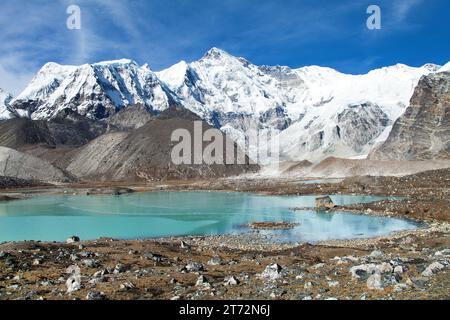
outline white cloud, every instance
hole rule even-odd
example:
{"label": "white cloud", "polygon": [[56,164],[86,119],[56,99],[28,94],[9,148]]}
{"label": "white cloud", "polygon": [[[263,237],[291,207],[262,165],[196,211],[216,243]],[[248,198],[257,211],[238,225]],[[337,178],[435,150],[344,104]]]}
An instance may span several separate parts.
{"label": "white cloud", "polygon": [[405,21],[413,8],[418,6],[419,5],[424,1],[422,0],[396,0],[392,2],[393,14],[394,21],[400,23]]}

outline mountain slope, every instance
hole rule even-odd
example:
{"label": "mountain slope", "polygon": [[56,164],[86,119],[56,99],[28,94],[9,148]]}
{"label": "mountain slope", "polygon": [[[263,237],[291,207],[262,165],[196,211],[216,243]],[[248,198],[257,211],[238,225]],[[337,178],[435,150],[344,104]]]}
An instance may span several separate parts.
{"label": "mountain slope", "polygon": [[125,108],[121,110],[115,114],[104,120],[104,122],[120,129],[126,131],[139,128],[143,126],[147,123],[154,117],[149,110],[145,106],[141,105],[136,105],[136,106]]}
{"label": "mountain slope", "polygon": [[420,160],[443,159],[450,159],[450,72],[439,72],[422,78],[419,83],[411,100],[410,106],[395,124],[393,129],[387,141],[371,154],[371,159],[388,160]]}
{"label": "mountain slope", "polygon": [[61,170],[55,167],[51,164],[41,159],[25,153],[19,152],[10,148],[0,147],[0,176],[2,176],[30,180],[34,180],[46,182],[67,182],[71,181],[71,178]]}
{"label": "mountain slope", "polygon": [[220,129],[243,149],[249,140],[250,150],[266,151],[268,141],[257,142],[257,137],[262,137],[269,132],[280,141],[282,160],[307,160],[319,161],[329,156],[354,157],[366,157],[375,145],[386,140],[395,121],[404,113],[416,85],[421,77],[437,71],[441,67],[430,64],[415,68],[399,64],[394,66],[374,70],[364,75],[348,75],[329,68],[313,66],[296,69],[286,67],[257,66],[243,58],[235,57],[218,48],[212,48],[200,60],[189,63],[183,61],[163,71],[154,73],[145,65],[140,67],[132,60],[120,60],[80,66],[62,66],[52,63],[45,65],[25,90],[9,103],[17,114],[35,119],[52,119],[63,109],[70,109],[91,119],[102,120],[125,130],[139,128],[154,116],[173,106],[181,106],[195,113],[210,125]]}
{"label": "mountain slope", "polygon": [[[194,137],[194,122],[202,120],[198,116],[184,109],[176,109],[172,108],[165,111],[157,118],[152,120],[142,127],[127,133],[114,133],[101,136],[78,151],[67,168],[70,173],[78,177],[86,179],[118,180],[120,181],[177,179],[222,177],[224,176],[237,175],[244,172],[257,170],[258,166],[244,165],[205,165],[174,165],[171,158],[172,148],[175,144],[171,140],[172,132],[178,129],[188,130]],[[212,127],[203,122],[202,126],[204,131]],[[224,157],[228,150],[224,149]],[[234,146],[235,153],[238,147]]]}
{"label": "mountain slope", "polygon": [[119,60],[79,66],[63,66],[52,63],[45,65],[38,73],[27,88],[15,99],[10,104],[22,115],[26,115],[33,119],[50,119],[54,117],[61,111],[68,108],[82,115],[92,119],[101,119],[109,117],[125,107],[141,104],[146,106],[150,111],[159,112],[166,109],[170,106],[176,104],[176,99],[164,84],[160,82],[153,72],[146,66],[139,67],[133,60]]}
{"label": "mountain slope", "polygon": [[450,72],[450,62],[448,62],[448,63],[443,66],[443,67],[438,70],[438,72]]}
{"label": "mountain slope", "polygon": [[9,109],[9,104],[12,99],[13,99],[12,95],[6,92],[0,88],[0,120],[3,120],[8,119],[12,117],[12,115]]}
{"label": "mountain slope", "polygon": [[375,70],[365,75],[346,75],[332,69],[314,66],[297,69],[282,67],[255,66],[243,58],[236,58],[217,48],[213,48],[200,60],[189,64],[182,62],[157,74],[180,98],[186,107],[225,132],[242,146],[251,135],[248,131],[255,130],[263,133],[269,129],[280,133],[279,138],[284,159],[301,159],[320,160],[330,155],[350,157],[367,155],[375,143],[386,138],[391,130],[393,122],[404,112],[413,91],[421,76],[435,71],[438,67],[432,64],[417,68],[400,65]]}
{"label": "mountain slope", "polygon": [[26,118],[15,118],[4,121],[0,123],[0,146],[12,148],[20,150],[28,147],[37,145],[44,146],[48,148],[55,148],[62,145],[70,147],[78,147],[85,144],[106,132],[108,128],[107,124],[91,120],[80,115],[68,109],[66,109],[57,114],[54,118],[48,121],[38,120],[33,120]]}

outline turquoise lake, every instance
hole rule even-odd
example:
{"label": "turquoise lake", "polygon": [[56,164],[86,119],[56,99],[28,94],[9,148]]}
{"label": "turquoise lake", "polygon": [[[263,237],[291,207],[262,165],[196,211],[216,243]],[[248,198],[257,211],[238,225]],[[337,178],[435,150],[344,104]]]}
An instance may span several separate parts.
{"label": "turquoise lake", "polygon": [[[118,196],[89,196],[55,195],[38,196],[24,200],[0,203],[0,242],[29,240],[52,241],[63,241],[70,236],[77,235],[83,240],[93,240],[103,236],[118,239],[133,239],[175,236],[233,234],[249,231],[243,225],[253,222],[285,221],[299,223],[299,227],[286,231],[263,231],[277,236],[280,241],[293,242],[312,242],[335,239],[365,238],[385,235],[402,230],[409,230],[418,228],[417,224],[407,220],[342,213],[331,214],[312,211],[293,212],[289,209],[296,207],[313,207],[316,196],[269,196],[247,193],[207,192],[158,192],[154,193],[140,193]],[[331,197],[337,205],[371,202],[386,198],[371,196],[348,196],[340,195]]]}

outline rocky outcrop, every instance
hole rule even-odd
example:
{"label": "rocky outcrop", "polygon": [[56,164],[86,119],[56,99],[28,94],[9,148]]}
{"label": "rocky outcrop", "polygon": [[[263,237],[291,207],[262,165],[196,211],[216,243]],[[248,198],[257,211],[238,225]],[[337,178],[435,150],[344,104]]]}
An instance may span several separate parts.
{"label": "rocky outcrop", "polygon": [[15,119],[11,119],[0,123],[0,146],[16,149],[19,149],[27,145],[45,145],[49,147],[56,147],[56,142],[50,131],[50,130],[46,121],[34,121],[24,118],[17,118]]}
{"label": "rocky outcrop", "polygon": [[420,81],[411,100],[410,106],[399,120],[397,120],[387,141],[374,151],[370,156],[371,159],[382,160],[419,160],[442,159],[450,159],[450,72],[440,72],[440,73],[424,76]]}
{"label": "rocky outcrop", "polygon": [[146,106],[142,105],[137,105],[132,107],[122,109],[117,113],[105,120],[105,123],[109,124],[122,130],[126,131],[140,128],[149,122],[154,116]]}
{"label": "rocky outcrop", "polygon": [[44,146],[50,148],[55,148],[58,146],[65,146],[78,147],[83,145],[103,134],[108,130],[108,125],[104,123],[88,119],[69,109],[65,109],[56,115],[57,116],[49,121],[33,120],[26,118],[14,118],[0,123],[0,146],[21,150],[28,147],[38,145]]}

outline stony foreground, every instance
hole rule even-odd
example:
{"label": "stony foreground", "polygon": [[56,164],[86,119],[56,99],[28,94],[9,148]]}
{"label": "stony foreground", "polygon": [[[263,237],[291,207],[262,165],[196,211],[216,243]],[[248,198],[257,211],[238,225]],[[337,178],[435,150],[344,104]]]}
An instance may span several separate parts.
{"label": "stony foreground", "polygon": [[427,230],[414,232],[396,237],[312,245],[307,244],[290,248],[286,245],[277,246],[268,244],[264,248],[265,239],[261,239],[261,251],[249,250],[249,240],[257,243],[257,234],[235,237],[221,236],[206,238],[172,239],[145,241],[117,241],[106,239],[90,242],[66,244],[56,243],[46,244],[32,242],[0,245],[0,299],[216,299],[295,299],[299,300],[320,299],[448,299],[450,295],[450,248],[449,225],[439,224]]}
{"label": "stony foreground", "polygon": [[405,217],[427,222],[428,226],[420,230],[401,233],[377,239],[336,241],[322,243],[297,245],[279,244],[254,232],[239,236],[222,236],[198,238],[178,238],[138,241],[119,241],[108,239],[80,243],[77,238],[70,239],[69,243],[45,243],[29,242],[0,244],[0,299],[91,299],[292,299],[299,300],[324,299],[450,299],[450,293],[450,182],[450,170],[441,170],[400,178],[378,178],[368,177],[348,179],[339,184],[304,185],[294,182],[228,180],[209,182],[134,187],[136,191],[205,189],[212,190],[257,191],[273,194],[381,194],[407,197],[400,201],[386,201],[335,209],[363,213]]}

